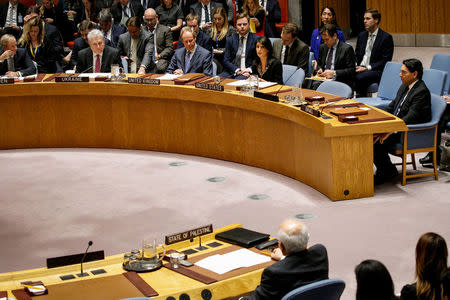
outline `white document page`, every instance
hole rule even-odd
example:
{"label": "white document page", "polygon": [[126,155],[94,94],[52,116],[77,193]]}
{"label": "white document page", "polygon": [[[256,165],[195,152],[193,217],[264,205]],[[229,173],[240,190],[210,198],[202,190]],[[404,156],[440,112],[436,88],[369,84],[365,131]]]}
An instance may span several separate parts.
{"label": "white document page", "polygon": [[167,74],[165,74],[161,76],[156,79],[163,80],[173,80],[183,75]]}
{"label": "white document page", "polygon": [[[248,80],[247,79],[245,80],[240,80],[233,82],[225,84],[227,85],[239,87],[244,86],[249,84]],[[272,86],[277,84],[276,82],[262,81],[260,81],[258,85],[258,86],[260,89]]]}

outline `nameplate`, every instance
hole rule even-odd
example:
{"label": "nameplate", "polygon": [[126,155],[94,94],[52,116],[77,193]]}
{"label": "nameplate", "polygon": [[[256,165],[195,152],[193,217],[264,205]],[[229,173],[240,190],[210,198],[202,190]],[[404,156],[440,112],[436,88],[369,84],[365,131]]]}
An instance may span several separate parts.
{"label": "nameplate", "polygon": [[309,114],[313,115],[320,118],[321,114],[320,110],[316,109],[313,108],[306,105],[301,105],[301,107],[300,107],[302,111],[304,111]]}
{"label": "nameplate", "polygon": [[218,91],[224,91],[224,86],[217,84],[212,84],[200,82],[196,82],[198,83],[195,83],[195,87],[197,88],[209,90]]}
{"label": "nameplate", "polygon": [[58,76],[59,77],[55,77],[55,82],[89,82],[89,77],[74,77]]}
{"label": "nameplate", "polygon": [[212,224],[183,232],[170,235],[165,237],[165,244],[168,245],[186,240],[207,234],[212,233],[213,229]]}
{"label": "nameplate", "polygon": [[14,78],[1,78],[0,80],[0,84],[14,84]]}
{"label": "nameplate", "polygon": [[128,81],[128,83],[137,84],[141,84],[156,85],[160,85],[160,81],[159,79],[143,78],[130,78],[129,76]]}
{"label": "nameplate", "polygon": [[256,91],[254,91],[254,97],[255,97],[271,101],[275,102],[279,102],[279,99],[277,95],[273,95]]}

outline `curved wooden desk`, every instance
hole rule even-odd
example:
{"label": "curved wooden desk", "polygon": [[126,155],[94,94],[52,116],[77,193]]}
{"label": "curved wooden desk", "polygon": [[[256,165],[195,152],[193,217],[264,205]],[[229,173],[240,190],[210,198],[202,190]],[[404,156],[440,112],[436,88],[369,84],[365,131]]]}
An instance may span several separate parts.
{"label": "curved wooden desk", "polygon": [[191,86],[179,86],[167,85],[155,86],[100,82],[82,83],[28,83],[0,86],[0,149],[55,147],[96,147],[163,151],[202,156],[226,160],[263,168],[294,178],[318,190],[333,200],[339,200],[373,196],[373,158],[372,137],[374,133],[406,130],[405,124],[399,119],[388,121],[356,124],[352,125],[341,123],[336,119],[318,118],[301,111],[297,108],[230,92],[218,92],[196,89]]}

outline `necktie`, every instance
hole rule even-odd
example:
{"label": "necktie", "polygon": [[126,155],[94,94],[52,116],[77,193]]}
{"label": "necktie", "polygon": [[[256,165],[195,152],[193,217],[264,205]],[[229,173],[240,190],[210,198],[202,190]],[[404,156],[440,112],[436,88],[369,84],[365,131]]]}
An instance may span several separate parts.
{"label": "necktie", "polygon": [[129,17],[128,10],[128,6],[124,6],[123,8],[123,12],[126,17],[128,18]]}
{"label": "necktie", "polygon": [[288,46],[284,46],[286,47],[285,50],[283,62],[283,64],[286,64],[287,62],[288,55],[290,47]]}
{"label": "necktie", "polygon": [[331,47],[329,50],[326,62],[326,66],[325,68],[326,70],[330,70],[331,68],[333,55],[334,51],[334,47]]}
{"label": "necktie", "polygon": [[399,101],[396,106],[394,110],[394,115],[397,116],[398,116],[398,115],[400,111],[400,109],[403,103],[404,102],[409,90],[409,88],[407,88],[402,94]]}
{"label": "necktie", "polygon": [[244,41],[244,37],[240,37],[240,40],[238,50],[236,54],[235,63],[236,66],[240,66],[241,64],[241,58],[243,50]]}
{"label": "necktie", "polygon": [[371,53],[373,46],[375,37],[374,34],[369,34],[368,43],[367,41],[367,46],[366,50],[365,55],[363,58],[363,60],[361,63],[362,66],[366,66],[370,65],[370,59]]}
{"label": "necktie", "polygon": [[99,73],[100,71],[101,66],[100,59],[100,55],[96,55],[95,69],[95,73]]}
{"label": "necktie", "polygon": [[205,21],[206,23],[210,22],[210,17],[208,11],[208,6],[206,5],[204,5],[205,15]]}
{"label": "necktie", "polygon": [[131,46],[130,53],[131,51],[130,57],[132,61],[130,65],[130,72],[132,73],[136,73],[137,71],[137,47],[138,39],[132,39],[131,42]]}
{"label": "necktie", "polygon": [[185,66],[184,74],[185,73],[187,73],[190,67],[190,59],[191,61],[190,55],[190,51],[186,51]]}
{"label": "necktie", "polygon": [[13,6],[10,7],[10,12],[8,20],[8,25],[15,25],[14,18],[15,7]]}

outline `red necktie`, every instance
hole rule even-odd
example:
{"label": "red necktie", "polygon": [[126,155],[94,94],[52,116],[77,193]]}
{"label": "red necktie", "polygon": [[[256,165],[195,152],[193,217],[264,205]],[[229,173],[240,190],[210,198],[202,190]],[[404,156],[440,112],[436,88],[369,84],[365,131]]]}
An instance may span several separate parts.
{"label": "red necktie", "polygon": [[95,69],[95,73],[99,73],[100,71],[101,64],[100,63],[100,55],[97,55],[96,58]]}

